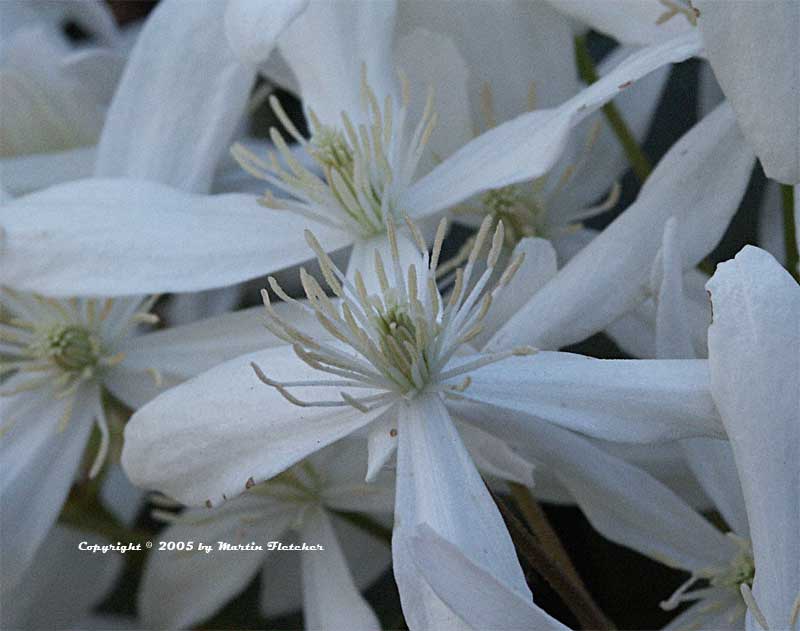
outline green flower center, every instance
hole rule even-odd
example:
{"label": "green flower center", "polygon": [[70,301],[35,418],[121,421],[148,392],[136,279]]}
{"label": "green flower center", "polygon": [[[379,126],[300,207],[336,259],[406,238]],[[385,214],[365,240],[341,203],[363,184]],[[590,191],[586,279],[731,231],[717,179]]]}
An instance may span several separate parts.
{"label": "green flower center", "polygon": [[79,373],[96,367],[103,355],[100,341],[97,336],[85,328],[77,325],[56,325],[45,331],[37,341],[33,343],[31,350],[37,357],[50,360],[64,371]]}

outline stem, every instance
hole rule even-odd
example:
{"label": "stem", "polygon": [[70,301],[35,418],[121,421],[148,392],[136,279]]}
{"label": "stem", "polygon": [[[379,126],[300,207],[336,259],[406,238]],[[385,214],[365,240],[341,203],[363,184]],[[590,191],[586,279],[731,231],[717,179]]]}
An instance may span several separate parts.
{"label": "stem", "polygon": [[786,265],[789,272],[794,276],[796,280],[800,281],[800,271],[798,271],[798,262],[799,258],[795,219],[795,213],[799,211],[794,206],[794,186],[781,184],[781,188],[784,226],[784,235],[786,255]]}
{"label": "stem", "polygon": [[392,535],[392,529],[384,526],[372,518],[362,513],[346,511],[331,510],[332,513],[354,525],[386,543],[387,545],[391,545]]}
{"label": "stem", "polygon": [[544,549],[563,570],[575,584],[579,584],[585,588],[578,572],[540,505],[533,497],[528,488],[519,483],[509,482],[511,493],[527,524]]}
{"label": "stem", "polygon": [[559,596],[562,601],[570,610],[583,628],[587,629],[608,630],[614,629],[613,625],[594,601],[582,584],[578,585],[572,582],[564,568],[557,564],[525,527],[523,523],[509,510],[504,501],[491,493],[512,535],[519,552],[530,566],[548,583]]}
{"label": "stem", "polygon": [[[652,171],[652,166],[649,160],[638,144],[633,134],[618,109],[612,101],[603,106],[602,110],[609,125],[620,143],[631,166],[640,184],[644,182]],[[586,83],[590,85],[599,79],[596,67],[589,53],[585,36],[576,36],[574,45],[578,72],[581,79]]]}

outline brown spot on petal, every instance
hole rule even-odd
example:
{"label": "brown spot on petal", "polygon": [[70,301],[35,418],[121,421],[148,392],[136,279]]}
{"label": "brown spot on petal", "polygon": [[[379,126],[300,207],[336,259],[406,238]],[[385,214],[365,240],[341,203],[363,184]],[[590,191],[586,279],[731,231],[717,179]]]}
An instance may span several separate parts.
{"label": "brown spot on petal", "polygon": [[393,438],[397,436],[397,430],[393,428],[393,429],[390,430],[389,435]]}
{"label": "brown spot on petal", "polygon": [[619,85],[619,89],[624,89],[629,87],[632,85],[632,81],[628,81],[624,83]]}
{"label": "brown spot on petal", "polygon": [[255,485],[255,482],[253,477],[248,478],[248,479],[245,484],[245,488],[248,489],[249,489]]}
{"label": "brown spot on petal", "polygon": [[205,503],[205,506],[208,508],[212,508],[212,503],[210,499],[207,499]]}

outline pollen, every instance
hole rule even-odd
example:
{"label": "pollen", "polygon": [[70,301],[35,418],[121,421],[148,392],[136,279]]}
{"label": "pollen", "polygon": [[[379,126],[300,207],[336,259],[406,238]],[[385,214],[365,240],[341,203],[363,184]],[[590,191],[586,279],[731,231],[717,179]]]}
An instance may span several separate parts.
{"label": "pollen", "polygon": [[287,195],[280,197],[268,191],[259,201],[268,208],[296,213],[313,221],[349,232],[357,238],[367,238],[386,231],[386,224],[401,221],[398,199],[410,184],[436,123],[437,116],[433,109],[433,90],[429,90],[426,105],[416,126],[409,125],[409,86],[404,76],[400,76],[401,89],[399,103],[389,94],[381,101],[367,82],[366,68],[362,66],[361,85],[361,110],[357,112],[342,112],[339,123],[319,120],[313,111],[309,111],[311,139],[304,138],[291,121],[276,97],[270,97],[270,104],[285,131],[315,163],[313,168],[306,167],[295,155],[281,132],[274,128],[269,133],[278,153],[270,152],[266,161],[239,144],[230,151],[244,170]]}
{"label": "pollen", "polygon": [[[479,230],[465,266],[455,273],[455,284],[448,298],[441,297],[435,279],[447,223],[440,223],[430,255],[418,228],[406,217],[406,225],[419,249],[420,260],[405,267],[401,264],[394,225],[387,224],[391,258],[387,263],[376,250],[375,265],[380,287],[378,293],[368,293],[360,272],[356,271],[352,282],[336,267],[311,233],[306,233],[307,241],[316,254],[331,297],[313,277],[301,269],[301,279],[308,301],[301,302],[288,296],[273,278],[268,279],[272,290],[279,297],[309,312],[327,330],[329,340],[315,339],[280,316],[272,306],[269,292],[262,291],[267,316],[266,325],[277,336],[292,345],[297,356],[309,366],[336,378],[281,383],[267,376],[259,366],[252,364],[257,377],[292,403],[301,406],[351,406],[364,412],[383,406],[399,398],[411,399],[423,392],[437,391],[454,398],[469,385],[468,372],[510,356],[532,352],[527,348],[479,356],[451,368],[451,361],[460,349],[483,330],[483,322],[496,295],[507,285],[522,262],[522,256],[515,258],[493,287],[489,285],[499,258],[504,238],[503,224],[498,224],[490,238],[492,220],[487,217]],[[331,387],[339,389],[340,400],[303,401],[289,391],[296,387]],[[475,266],[486,242],[490,242],[484,271],[474,279]],[[370,390],[370,394],[361,397],[348,391],[357,389]]]}

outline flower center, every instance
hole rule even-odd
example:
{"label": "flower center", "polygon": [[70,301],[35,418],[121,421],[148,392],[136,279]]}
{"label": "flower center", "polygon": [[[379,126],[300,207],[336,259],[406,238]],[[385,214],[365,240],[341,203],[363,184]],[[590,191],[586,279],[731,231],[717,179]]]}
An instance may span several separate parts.
{"label": "flower center", "polygon": [[[262,291],[267,313],[267,327],[280,338],[291,344],[299,358],[315,369],[335,375],[340,379],[287,382],[279,382],[268,377],[253,363],[253,368],[261,381],[277,390],[292,403],[302,406],[333,406],[350,405],[364,412],[386,404],[399,397],[412,398],[423,391],[438,391],[454,396],[469,385],[468,375],[459,385],[450,381],[481,366],[518,354],[529,354],[533,349],[525,348],[493,354],[484,354],[452,368],[449,363],[461,347],[481,333],[484,319],[495,296],[511,279],[523,260],[522,256],[515,258],[491,291],[487,287],[500,254],[504,237],[502,222],[495,229],[483,274],[472,284],[472,273],[491,229],[491,218],[487,217],[481,226],[465,267],[456,271],[454,288],[446,301],[441,296],[435,281],[439,256],[446,228],[444,220],[439,226],[432,253],[428,255],[422,235],[410,220],[406,219],[408,228],[419,247],[421,267],[411,263],[405,271],[401,266],[395,228],[390,222],[387,227],[392,260],[391,275],[387,273],[382,257],[376,251],[375,268],[380,286],[379,294],[368,294],[360,272],[355,273],[353,284],[338,270],[310,232],[306,232],[307,241],[317,255],[326,283],[338,300],[334,302],[313,277],[301,269],[301,279],[307,298],[307,305],[289,297],[272,277],[269,284],[279,297],[304,309],[325,327],[330,336],[327,340],[316,339],[297,329],[272,308],[268,292]],[[301,401],[289,392],[290,387],[324,386],[371,389],[376,393],[358,398],[345,391],[340,391],[341,401]]]}
{"label": "flower center", "polygon": [[270,98],[270,104],[285,130],[306,152],[315,163],[313,170],[304,166],[291,150],[280,132],[274,128],[269,132],[280,157],[271,152],[266,162],[239,144],[232,147],[232,154],[248,173],[287,193],[290,197],[277,197],[268,191],[259,202],[268,208],[293,212],[317,222],[349,232],[359,238],[366,238],[385,232],[387,223],[398,221],[398,199],[410,184],[436,122],[436,115],[433,111],[433,93],[429,92],[427,104],[421,118],[411,133],[407,133],[409,100],[408,82],[401,76],[401,105],[396,108],[392,97],[387,95],[382,105],[366,81],[366,69],[362,68],[362,111],[367,121],[354,125],[352,117],[343,111],[340,127],[324,124],[309,110],[312,133],[310,141],[301,135],[274,96]]}
{"label": "flower center", "polygon": [[31,352],[40,359],[48,359],[64,371],[81,372],[94,369],[104,354],[99,338],[84,327],[75,325],[55,325],[42,333],[40,338],[35,341],[30,347]]}
{"label": "flower center", "polygon": [[[669,610],[676,608],[681,602],[700,600],[708,601],[710,607],[715,602],[729,599],[731,592],[743,596],[752,586],[755,574],[755,564],[750,541],[729,531],[728,536],[736,543],[739,549],[727,566],[709,568],[697,571],[675,591],[669,599],[661,603],[662,609]],[[737,619],[744,616],[747,609],[747,603],[743,597],[732,616]],[[695,589],[695,584],[701,581],[707,581],[707,584]],[[736,621],[731,619],[732,624]]]}

